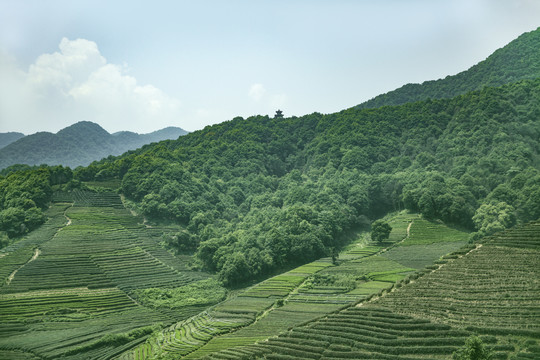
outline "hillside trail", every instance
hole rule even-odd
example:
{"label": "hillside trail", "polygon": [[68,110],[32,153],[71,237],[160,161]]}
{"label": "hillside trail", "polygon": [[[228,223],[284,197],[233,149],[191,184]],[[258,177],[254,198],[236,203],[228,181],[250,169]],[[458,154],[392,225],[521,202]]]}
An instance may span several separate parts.
{"label": "hillside trail", "polygon": [[35,248],[37,249],[34,249],[34,253],[32,257],[24,264],[22,265],[17,269],[12,272],[8,277],[6,283],[6,285],[9,285],[15,276],[18,271],[31,262],[37,259],[38,256],[40,255],[41,251],[39,248]]}
{"label": "hillside trail", "polygon": [[65,227],[71,225],[72,224],[72,220],[71,218],[67,216],[67,211],[74,206],[74,202],[72,205],[65,209],[63,214],[67,221],[67,222],[64,226],[64,227],[60,228],[54,236],[55,238],[59,231],[60,231]]}
{"label": "hillside trail", "polygon": [[[41,250],[39,248],[35,248],[33,256],[25,263],[11,273],[8,277],[6,281],[6,285],[8,285],[11,283],[18,271],[31,262],[37,259],[40,254],[41,254]],[[58,232],[60,231],[66,226],[67,226],[71,225],[72,221],[66,214],[68,207],[64,212],[64,216],[67,220],[67,221],[66,225],[60,229],[54,234],[53,238],[57,236]]]}

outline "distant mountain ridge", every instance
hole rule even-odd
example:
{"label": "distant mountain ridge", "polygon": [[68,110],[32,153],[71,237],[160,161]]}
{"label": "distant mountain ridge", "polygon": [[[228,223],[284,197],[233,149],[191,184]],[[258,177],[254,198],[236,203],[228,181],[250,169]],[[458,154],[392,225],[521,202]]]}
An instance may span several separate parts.
{"label": "distant mountain ridge", "polygon": [[376,108],[387,105],[399,105],[423,100],[449,98],[486,87],[495,87],[525,79],[532,79],[540,77],[540,32],[540,28],[523,34],[505,46],[497,50],[487,58],[470,68],[455,75],[448,76],[443,79],[426,81],[420,84],[414,84],[410,83],[392,91],[377,96],[355,107],[360,108]]}
{"label": "distant mountain ridge", "polygon": [[123,131],[111,134],[97,124],[89,121],[81,121],[63,129],[57,133],[41,132],[26,136],[20,133],[6,133],[0,134],[0,169],[16,164],[41,165],[39,164],[62,165],[72,167],[85,166],[96,160],[112,155],[119,155],[127,151],[136,149],[146,144],[169,139],[176,139],[180,136],[187,134],[188,132],[178,127],[169,127],[146,134],[139,134],[127,131]]}
{"label": "distant mountain ridge", "polygon": [[15,132],[9,132],[5,133],[0,133],[0,149],[8,145],[13,142],[14,142],[21,138],[25,136],[23,133]]}

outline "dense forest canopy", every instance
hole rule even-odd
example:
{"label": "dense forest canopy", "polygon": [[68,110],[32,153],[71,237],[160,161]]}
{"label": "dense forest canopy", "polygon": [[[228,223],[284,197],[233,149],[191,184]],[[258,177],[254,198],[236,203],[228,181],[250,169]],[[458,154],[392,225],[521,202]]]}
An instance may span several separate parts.
{"label": "dense forest canopy", "polygon": [[180,251],[195,251],[204,268],[218,272],[225,283],[231,284],[265,274],[279,267],[329,254],[334,247],[340,247],[340,235],[390,211],[406,208],[421,212],[426,218],[438,219],[477,231],[474,236],[481,236],[520,222],[540,218],[539,138],[540,134],[540,80],[527,80],[497,88],[487,88],[450,99],[432,100],[376,109],[350,109],[330,115],[312,114],[297,118],[271,118],[263,116],[234,119],[172,141],[161,142],[114,159],[109,159],[75,171],[76,179],[122,178],[121,192],[135,202],[143,214],[150,219],[174,221],[184,225],[184,230],[167,236],[168,244]]}
{"label": "dense forest canopy", "polygon": [[[327,115],[316,113],[300,117],[256,116],[245,119],[238,117],[179,138],[148,145],[118,157],[110,157],[72,171],[64,168],[8,169],[0,180],[0,227],[10,236],[20,235],[40,222],[41,211],[56,184],[65,183],[64,188],[76,187],[83,181],[119,179],[122,192],[133,207],[151,221],[173,222],[181,225],[181,230],[163,234],[166,245],[179,252],[195,252],[200,268],[217,272],[225,284],[232,285],[263,276],[282,268],[330,254],[342,245],[346,234],[393,210],[408,209],[421,213],[426,219],[438,219],[473,231],[472,240],[516,224],[540,218],[540,79],[521,80],[499,87],[485,87],[539,74],[538,48],[540,29],[522,36],[473,69],[470,76],[460,75],[435,83],[440,90],[453,81],[458,93],[468,91],[470,83],[478,90],[447,99],[430,99],[393,106],[365,109],[358,107]],[[455,90],[430,94],[431,83],[420,86],[429,97],[451,97]],[[515,57],[524,53],[528,56],[517,62]],[[467,79],[467,87],[459,79]]]}
{"label": "dense forest canopy", "polygon": [[[46,220],[42,210],[48,207],[53,191],[52,187],[61,184],[65,184],[64,187],[68,188],[73,176],[71,169],[60,166],[50,167],[45,166],[38,168],[31,168],[27,166],[16,166],[11,169],[6,169],[5,176],[0,176],[0,231],[2,231],[9,237],[14,237],[22,235],[42,224]],[[3,235],[0,239],[0,245],[7,244],[7,240]]]}

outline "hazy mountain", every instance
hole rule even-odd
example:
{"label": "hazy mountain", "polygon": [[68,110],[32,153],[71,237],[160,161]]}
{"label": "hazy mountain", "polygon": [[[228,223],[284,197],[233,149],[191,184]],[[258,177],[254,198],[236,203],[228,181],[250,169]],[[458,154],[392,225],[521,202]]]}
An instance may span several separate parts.
{"label": "hazy mountain", "polygon": [[5,133],[0,133],[0,148],[2,148],[19,139],[25,136],[23,133],[15,132],[9,132]]}
{"label": "hazy mountain", "polygon": [[397,89],[378,96],[359,105],[358,108],[375,108],[386,105],[396,105],[428,99],[450,98],[470,91],[477,90],[487,86],[494,87],[524,79],[531,79],[540,77],[540,27],[538,29],[521,35],[504,47],[497,50],[485,60],[473,66],[469,69],[452,76],[448,76],[443,79],[426,81],[421,84],[407,84]]}
{"label": "hazy mountain", "polygon": [[[61,130],[57,133],[41,132],[26,136],[21,136],[0,149],[0,169],[15,164],[37,165],[42,164],[56,165],[60,164],[72,167],[85,166],[96,160],[112,155],[119,155],[129,150],[135,149],[149,143],[169,139],[175,139],[188,133],[179,127],[169,127],[147,134],[139,134],[127,131],[110,134],[99,125],[88,121],[82,121]],[[20,133],[8,133],[3,135]],[[2,136],[0,141],[4,141]]]}

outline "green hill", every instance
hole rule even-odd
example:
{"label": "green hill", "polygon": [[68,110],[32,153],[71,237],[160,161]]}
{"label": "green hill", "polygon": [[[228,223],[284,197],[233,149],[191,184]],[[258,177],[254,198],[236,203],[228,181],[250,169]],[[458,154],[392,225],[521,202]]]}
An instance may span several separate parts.
{"label": "green hill", "polygon": [[387,105],[398,105],[410,102],[425,100],[429,98],[434,99],[449,98],[485,87],[494,87],[524,79],[531,79],[540,77],[540,54],[538,50],[540,46],[540,28],[523,34],[504,47],[497,50],[485,60],[460,73],[437,80],[426,81],[421,84],[407,84],[397,89],[378,96],[359,105],[358,108],[375,108]]}
{"label": "green hill", "polygon": [[121,190],[148,219],[179,222],[186,230],[170,238],[169,245],[181,251],[196,250],[202,266],[211,271],[217,271],[226,283],[239,283],[270,272],[282,266],[313,260],[340,246],[339,235],[364,223],[388,212],[405,208],[422,213],[428,219],[438,219],[487,234],[513,225],[516,221],[528,221],[540,217],[539,200],[539,118],[540,80],[527,80],[497,88],[487,88],[450,99],[433,100],[377,109],[351,109],[330,115],[312,114],[298,118],[274,119],[266,117],[238,118],[171,141],[151,145],[116,159],[105,160],[76,172],[75,176],[85,180],[92,180],[105,174],[122,180]]}
{"label": "green hill", "polygon": [[18,138],[0,149],[0,169],[16,164],[40,165],[42,164],[71,166],[69,167],[85,166],[96,160],[112,155],[119,155],[129,150],[133,150],[149,143],[169,139],[175,139],[188,133],[181,128],[170,127],[147,134],[138,134],[130,132],[125,132],[110,134],[97,124],[86,121],[82,121],[61,130],[56,134],[41,132]]}

